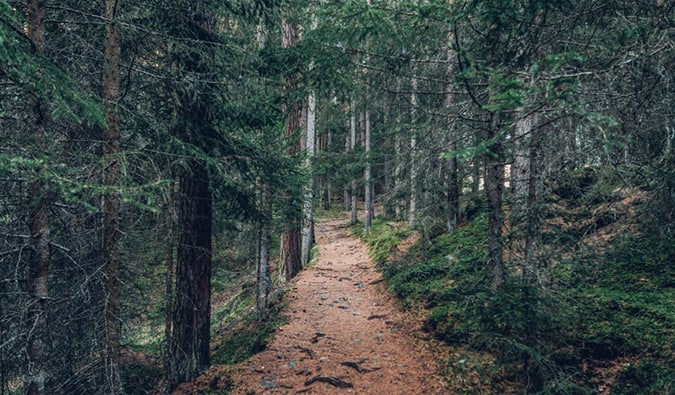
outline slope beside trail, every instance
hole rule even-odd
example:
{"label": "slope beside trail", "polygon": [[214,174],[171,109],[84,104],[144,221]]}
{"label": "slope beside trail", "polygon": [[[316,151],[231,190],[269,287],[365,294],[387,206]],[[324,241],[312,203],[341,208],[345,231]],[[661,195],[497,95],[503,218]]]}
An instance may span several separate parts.
{"label": "slope beside trail", "polygon": [[384,292],[381,277],[368,257],[367,247],[346,228],[347,220],[326,220],[316,224],[317,243],[319,247],[318,258],[315,263],[301,272],[294,280],[294,285],[288,296],[287,324],[278,329],[266,350],[236,367],[231,376],[234,381],[233,394],[431,394],[447,393],[443,379],[438,376],[434,357],[414,335],[417,329],[396,306],[395,302]]}

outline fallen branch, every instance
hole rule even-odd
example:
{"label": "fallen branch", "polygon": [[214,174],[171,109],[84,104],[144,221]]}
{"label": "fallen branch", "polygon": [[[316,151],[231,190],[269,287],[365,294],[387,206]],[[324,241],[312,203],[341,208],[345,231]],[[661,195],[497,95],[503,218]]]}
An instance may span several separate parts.
{"label": "fallen branch", "polygon": [[345,381],[337,377],[327,376],[316,376],[308,380],[304,384],[306,387],[316,382],[324,382],[334,386],[338,388],[352,388],[353,384]]}
{"label": "fallen branch", "polygon": [[302,352],[306,353],[311,359],[315,359],[315,353],[311,349],[303,347],[299,345],[294,346]]}
{"label": "fallen branch", "polygon": [[341,363],[342,366],[345,366],[353,369],[360,373],[366,373],[371,372],[371,370],[363,368],[359,365],[367,360],[365,359],[358,362],[356,362],[346,361]]}

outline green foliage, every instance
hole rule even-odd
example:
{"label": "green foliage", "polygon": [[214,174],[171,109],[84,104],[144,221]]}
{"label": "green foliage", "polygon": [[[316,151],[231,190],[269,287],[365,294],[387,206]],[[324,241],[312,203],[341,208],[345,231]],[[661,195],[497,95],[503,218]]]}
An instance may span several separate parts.
{"label": "green foliage", "polygon": [[474,221],[452,233],[442,235],[432,240],[426,247],[420,242],[410,248],[408,252],[398,259],[382,266],[383,273],[393,291],[409,306],[423,305],[432,309],[430,325],[435,326],[444,325],[444,320],[451,319],[449,315],[464,307],[464,297],[480,289],[486,289],[483,280],[487,250],[487,239],[485,235],[487,224],[487,216],[481,215]]}
{"label": "green foliage", "polygon": [[15,83],[26,93],[37,95],[53,105],[52,116],[58,118],[65,116],[79,123],[85,122],[91,125],[103,126],[105,122],[102,109],[84,88],[78,85],[61,69],[43,57],[35,55],[27,38],[22,32],[22,26],[16,13],[5,0],[0,0],[0,77],[8,78]]}
{"label": "green foliage", "polygon": [[125,378],[123,381],[125,393],[131,395],[142,395],[154,392],[153,391],[164,376],[163,370],[157,360],[144,363],[135,361],[134,362],[121,364],[121,370],[120,375]]}
{"label": "green foliage", "polygon": [[626,368],[621,371],[615,384],[612,388],[612,394],[622,395],[653,394],[669,394],[675,392],[675,364],[672,359],[665,364],[659,364],[649,360],[640,361],[631,364]]}
{"label": "green foliage", "polygon": [[[503,391],[500,382],[509,387],[522,385],[525,392],[584,394],[590,391],[570,372],[580,372],[583,359],[610,360],[627,355],[639,355],[645,363],[632,366],[621,373],[617,387],[621,393],[637,393],[637,388],[650,388],[653,394],[672,387],[672,345],[675,341],[675,315],[672,310],[672,302],[675,298],[673,266],[669,264],[675,257],[675,248],[672,243],[653,234],[626,235],[603,254],[595,254],[582,261],[560,261],[556,268],[557,277],[562,283],[549,289],[509,279],[503,288],[495,291],[489,287],[485,270],[487,218],[482,214],[450,234],[441,235],[426,242],[421,240],[404,255],[389,262],[384,257],[378,260],[389,287],[411,308],[424,307],[428,312],[426,326],[438,338],[446,342],[495,355],[500,369],[487,373],[496,391]],[[595,177],[595,171],[584,170],[573,177],[574,190],[584,190],[584,182]],[[375,225],[373,233],[363,237],[374,248],[383,238]]]}
{"label": "green foliage", "polygon": [[273,305],[267,319],[261,320],[253,310],[255,303],[253,292],[255,288],[253,284],[244,285],[241,293],[235,297],[224,307],[214,312],[213,319],[217,324],[213,327],[219,327],[216,346],[212,351],[212,363],[229,365],[238,363],[265,349],[268,341],[278,326],[283,325],[285,319],[280,313],[283,305]]}
{"label": "green foliage", "polygon": [[404,228],[392,223],[381,217],[376,217],[372,223],[371,229],[367,232],[363,232],[363,223],[356,224],[353,229],[354,233],[360,236],[369,246],[369,255],[377,265],[382,265],[395,252],[397,245],[410,233]]}
{"label": "green foliage", "polygon": [[672,346],[675,342],[675,313],[672,308],[672,302],[675,298],[675,270],[671,263],[675,257],[675,249],[672,242],[650,234],[633,235],[628,234],[616,242],[612,249],[598,259],[585,263],[587,271],[571,294],[576,302],[575,308],[580,321],[570,334],[573,339],[583,340],[590,355],[609,357],[626,354],[648,354],[656,358],[668,359],[672,357]]}

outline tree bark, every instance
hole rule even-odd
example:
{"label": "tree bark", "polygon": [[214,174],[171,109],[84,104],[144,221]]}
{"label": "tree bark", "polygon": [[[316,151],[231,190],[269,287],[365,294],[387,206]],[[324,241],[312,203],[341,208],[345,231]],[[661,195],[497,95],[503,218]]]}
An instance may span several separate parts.
{"label": "tree bark", "polygon": [[[351,145],[350,147],[352,155],[355,155],[356,143],[356,119],[355,106],[352,99],[350,106],[351,115],[350,118],[350,127]],[[358,221],[357,198],[357,181],[353,178],[351,185],[351,223],[355,225]]]}
{"label": "tree bark", "polygon": [[[281,237],[281,246],[279,268],[279,278],[281,282],[286,282],[296,275],[301,270],[302,266],[300,251],[300,235],[301,227],[299,215],[295,213],[295,209],[292,209],[293,213],[285,220],[285,227]],[[299,103],[291,102],[286,107],[287,118],[284,132],[284,136],[289,139],[296,138],[295,134],[300,128],[302,113]],[[286,18],[282,18],[282,48],[289,48],[293,47],[297,44],[298,36],[296,27],[288,22]],[[297,88],[297,75],[290,75],[286,77],[286,89],[290,92]],[[294,142],[289,149],[288,154],[290,156],[296,155],[299,150],[298,142]]]}
{"label": "tree bark", "polygon": [[172,351],[171,353],[173,326],[173,309],[175,296],[174,291],[175,266],[174,262],[175,242],[176,213],[175,206],[175,182],[171,182],[168,187],[167,206],[167,212],[168,222],[166,238],[166,266],[165,289],[165,329],[164,333],[165,337],[163,361],[165,369],[165,376],[164,385],[162,389],[162,394],[165,395],[169,394],[169,386],[171,382],[171,369],[168,369],[171,365]]}
{"label": "tree bark", "polygon": [[205,163],[199,159],[190,159],[188,168],[179,176],[179,194],[180,202],[178,214],[180,229],[177,251],[177,258],[175,296],[171,342],[171,355],[169,369],[170,384],[168,388],[173,389],[179,383],[188,381],[202,373],[210,364],[209,352],[210,332],[210,313],[212,241],[212,199],[209,187],[209,178]]}
{"label": "tree bark", "polygon": [[[47,192],[45,183],[39,180],[31,183],[28,189],[29,208],[28,223],[31,245],[27,280],[29,303],[26,316],[26,346],[27,366],[24,385],[26,395],[41,395],[47,392],[45,385],[47,374],[45,367],[48,313],[49,285],[49,270],[51,258]],[[46,8],[44,0],[27,0],[27,15],[28,19],[27,34],[37,56],[44,56],[46,47],[45,34],[45,24]],[[30,133],[38,154],[42,155],[46,150],[46,128],[47,118],[45,104],[41,98],[31,95],[29,99],[28,114],[33,129]]]}
{"label": "tree bark", "polygon": [[[516,123],[514,138],[516,146],[514,163],[511,174],[511,179],[513,191],[512,228],[522,228],[522,248],[522,253],[519,257],[524,282],[531,283],[535,281],[538,276],[538,269],[533,258],[536,245],[536,241],[539,230],[536,208],[538,197],[538,173],[537,169],[538,141],[538,133],[536,127],[536,113],[523,115]],[[514,248],[517,252],[520,248]]]}
{"label": "tree bark", "polygon": [[411,124],[413,128],[410,135],[410,192],[408,218],[408,226],[413,227],[417,224],[419,188],[418,189],[419,165],[419,159],[417,143],[416,124],[417,107],[418,103],[417,94],[417,79],[413,77],[412,83],[411,104],[412,108],[411,115]]}
{"label": "tree bark", "polygon": [[[458,224],[460,215],[460,207],[459,202],[460,196],[460,192],[458,168],[458,161],[456,156],[452,156],[448,160],[447,169],[448,167],[447,210],[447,216],[446,231],[449,233],[455,230]],[[447,36],[447,62],[446,77],[448,82],[446,86],[445,108],[448,115],[448,134],[451,141],[448,146],[448,150],[452,152],[457,150],[457,136],[454,135],[454,121],[450,120],[450,115],[455,101],[454,92],[454,83],[453,85],[455,66],[453,59],[454,52],[451,45],[454,41],[454,33],[451,29]]]}
{"label": "tree bark", "polygon": [[365,184],[364,189],[364,197],[365,215],[364,230],[368,231],[372,225],[373,213],[373,197],[371,167],[371,161],[370,157],[371,149],[371,119],[370,110],[366,107],[364,116],[365,142],[365,146],[366,164],[364,172],[364,180]]}
{"label": "tree bark", "polygon": [[121,165],[119,156],[120,144],[120,120],[117,106],[120,99],[120,32],[116,17],[120,4],[120,0],[106,0],[106,30],[104,48],[104,79],[103,83],[106,113],[106,126],[104,130],[104,144],[103,148],[104,162],[104,183],[105,191],[103,195],[103,258],[105,278],[105,308],[104,341],[106,346],[105,359],[105,377],[108,391],[113,394],[122,393],[122,388],[119,367],[119,347],[121,327],[119,313],[120,292],[118,280],[120,261],[120,198],[116,188],[119,184]]}
{"label": "tree bark", "polygon": [[[344,211],[349,211],[351,208],[351,203],[350,188],[349,184],[345,182],[343,190],[343,201]],[[351,152],[350,149],[350,135],[346,135],[345,138],[345,155],[347,155]]]}
{"label": "tree bark", "polygon": [[[394,145],[395,157],[394,180],[395,202],[395,218],[398,222],[403,220],[403,210],[405,203],[400,196],[402,188],[405,183],[403,179],[403,168],[402,137],[398,132],[395,137]],[[396,122],[400,125],[400,120]]]}
{"label": "tree bark", "polygon": [[308,106],[306,132],[306,157],[305,168],[310,176],[305,187],[303,203],[303,224],[301,244],[301,264],[304,266],[308,264],[310,259],[310,253],[313,242],[313,177],[311,176],[312,170],[312,160],[315,155],[316,119],[316,97],[313,91],[308,96]]}
{"label": "tree bark", "polygon": [[264,218],[259,222],[258,237],[257,260],[257,268],[256,272],[257,276],[256,291],[256,306],[258,314],[261,318],[267,317],[269,310],[269,298],[272,288],[272,284],[269,255],[270,251],[270,243],[272,208],[271,190],[263,181],[259,181],[259,204],[264,214]]}
{"label": "tree bark", "polygon": [[503,250],[503,209],[502,204],[504,180],[504,169],[503,146],[497,135],[496,116],[494,113],[490,113],[489,118],[487,138],[491,143],[488,148],[486,159],[487,170],[485,184],[485,191],[488,202],[488,233],[489,267],[491,274],[491,285],[493,289],[498,289],[502,287],[505,281],[505,269],[502,252]]}

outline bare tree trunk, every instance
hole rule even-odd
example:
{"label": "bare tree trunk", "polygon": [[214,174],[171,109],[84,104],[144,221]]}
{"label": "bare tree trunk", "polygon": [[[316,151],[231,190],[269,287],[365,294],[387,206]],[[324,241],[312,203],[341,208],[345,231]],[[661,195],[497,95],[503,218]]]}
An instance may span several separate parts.
{"label": "bare tree trunk", "polygon": [[488,202],[489,215],[488,220],[488,233],[489,265],[492,277],[491,284],[493,289],[498,289],[502,287],[505,281],[505,268],[502,255],[503,247],[503,209],[502,204],[504,180],[504,167],[503,148],[502,143],[499,139],[495,139],[497,130],[495,114],[490,112],[487,140],[493,142],[489,147],[486,157],[487,171],[485,183],[485,191]]}
{"label": "bare tree trunk", "polygon": [[364,230],[368,231],[372,225],[373,211],[372,181],[371,170],[371,161],[370,157],[371,147],[371,123],[370,110],[366,107],[364,116],[365,142],[366,166],[365,165],[364,176],[365,188],[364,195],[365,217]]}
{"label": "bare tree trunk", "polygon": [[177,254],[176,282],[172,332],[171,336],[170,383],[169,388],[173,389],[179,383],[188,381],[204,372],[210,363],[209,345],[210,339],[210,314],[212,238],[212,199],[209,187],[209,178],[205,163],[199,159],[191,159],[186,170],[179,176],[179,192],[180,196],[179,217],[180,230]]}
{"label": "bare tree trunk", "polygon": [[412,84],[411,103],[412,107],[411,118],[411,124],[413,128],[410,135],[410,193],[408,219],[408,225],[413,228],[417,222],[417,214],[419,193],[418,182],[420,167],[417,143],[416,122],[416,117],[418,101],[417,94],[417,79],[413,77]]}
{"label": "bare tree trunk", "polygon": [[119,27],[116,20],[121,0],[106,0],[106,31],[104,49],[104,92],[106,112],[106,127],[104,131],[104,180],[105,192],[103,196],[103,258],[105,278],[105,313],[104,336],[106,348],[105,357],[105,373],[108,390],[113,394],[122,393],[122,388],[119,367],[119,348],[121,325],[119,314],[120,295],[118,279],[120,262],[120,195],[115,189],[119,184],[121,165],[119,156],[120,146],[120,121],[117,107],[120,99],[120,54],[121,48]]}
{"label": "bare tree trunk", "polygon": [[269,308],[269,298],[272,288],[272,283],[269,256],[270,250],[270,243],[272,208],[272,203],[270,187],[262,181],[259,181],[259,204],[264,213],[264,218],[259,222],[258,236],[257,260],[256,306],[258,314],[261,318],[267,317]]}
{"label": "bare tree trunk", "polygon": [[173,327],[173,302],[175,297],[174,292],[174,280],[175,268],[174,261],[175,239],[176,214],[175,207],[175,182],[170,182],[168,190],[167,206],[168,222],[166,240],[166,266],[165,289],[165,333],[164,354],[163,359],[165,370],[165,378],[162,390],[162,394],[167,395],[170,391],[169,387],[171,379],[169,367],[171,363],[171,351]]}
{"label": "bare tree trunk", "polygon": [[[344,209],[345,211],[349,211],[351,209],[351,205],[350,188],[346,182],[343,189],[343,201]],[[350,150],[350,135],[346,135],[345,138],[345,155],[349,154]]]}
{"label": "bare tree trunk", "polygon": [[522,254],[518,257],[521,263],[522,273],[525,282],[530,283],[537,278],[537,269],[534,264],[533,257],[538,229],[536,212],[537,194],[537,182],[538,178],[536,166],[537,146],[537,132],[535,126],[536,114],[525,114],[515,124],[514,142],[516,147],[514,162],[511,173],[511,181],[513,190],[512,227],[516,229],[522,229],[523,244],[512,250],[518,251],[522,245]]}
{"label": "bare tree trunk", "polygon": [[[460,214],[460,204],[459,206],[460,193],[457,157],[453,155],[448,161],[448,178],[447,201],[448,207],[446,229],[448,233],[452,232],[458,225]],[[445,108],[449,117],[454,105],[454,85],[452,82],[454,78],[455,65],[453,61],[454,52],[451,45],[454,41],[454,32],[450,30],[447,36],[447,66],[446,73],[448,82],[446,86]],[[457,136],[454,135],[454,121],[449,119],[448,124],[449,127],[448,134],[451,141],[447,149],[452,152],[457,150]]]}
{"label": "bare tree trunk", "polygon": [[[29,305],[26,316],[26,346],[27,366],[24,385],[26,395],[41,395],[47,392],[45,387],[47,374],[45,367],[45,350],[48,333],[47,323],[49,291],[48,279],[50,262],[51,258],[49,220],[48,215],[47,188],[43,181],[35,181],[30,184],[28,191],[29,207],[29,231],[31,243],[27,283],[28,289]],[[27,34],[33,45],[36,54],[42,57],[45,53],[45,22],[46,8],[44,0],[27,0],[27,13],[28,19]],[[40,152],[46,152],[46,128],[47,118],[45,105],[41,99],[32,95],[29,99],[28,113],[33,127],[31,134],[34,139],[35,145]]]}
{"label": "bare tree trunk", "polygon": [[[354,155],[356,146],[356,119],[355,106],[352,99],[350,106],[351,115],[350,118],[351,154]],[[354,224],[358,222],[357,199],[357,181],[352,179],[351,188],[351,223]]]}
{"label": "bare tree trunk", "polygon": [[538,201],[540,186],[538,166],[539,146],[539,132],[535,122],[537,118],[536,113],[528,116],[531,117],[530,123],[529,142],[530,140],[528,167],[528,185],[527,196],[526,219],[525,248],[524,264],[523,273],[525,282],[531,283],[540,278],[540,272],[541,266],[535,262],[534,256],[539,238],[540,228],[538,212]]}
{"label": "bare tree trunk", "polygon": [[306,132],[306,151],[307,155],[306,159],[305,168],[308,172],[310,176],[305,187],[303,205],[303,224],[301,246],[301,264],[304,266],[308,264],[310,259],[310,253],[313,242],[313,177],[311,176],[312,170],[312,160],[315,155],[316,119],[316,98],[314,92],[310,92],[308,99],[308,106]]}
{"label": "bare tree trunk", "polygon": [[398,222],[403,220],[403,210],[405,203],[400,196],[404,184],[403,177],[402,141],[401,143],[402,138],[399,133],[395,136],[394,147],[396,162],[394,172],[394,190],[396,195],[395,200],[395,218]]}
{"label": "bare tree trunk", "polygon": [[[286,219],[285,228],[281,237],[281,243],[279,276],[280,282],[286,282],[296,275],[301,270],[302,266],[300,251],[300,233],[301,229],[300,219],[298,215],[293,214],[291,217]],[[299,103],[291,103],[286,109],[287,117],[284,134],[288,138],[292,138],[296,132],[300,127],[302,113]],[[296,28],[285,19],[287,18],[282,18],[282,48],[290,48],[296,45],[298,37]],[[296,75],[286,76],[286,89],[290,91],[297,88]],[[293,144],[290,148],[288,154],[290,156],[296,155],[299,149],[298,144]]]}
{"label": "bare tree trunk", "polygon": [[[272,291],[272,277],[270,262],[270,244],[273,210],[272,203],[271,188],[262,178],[258,178],[257,182],[258,186],[258,205],[263,214],[263,217],[258,224],[257,239],[256,264],[256,308],[259,317],[263,319],[267,317],[269,312],[269,296]],[[266,46],[268,33],[265,22],[264,17],[261,16],[257,26],[257,40],[258,48],[262,49]]]}

